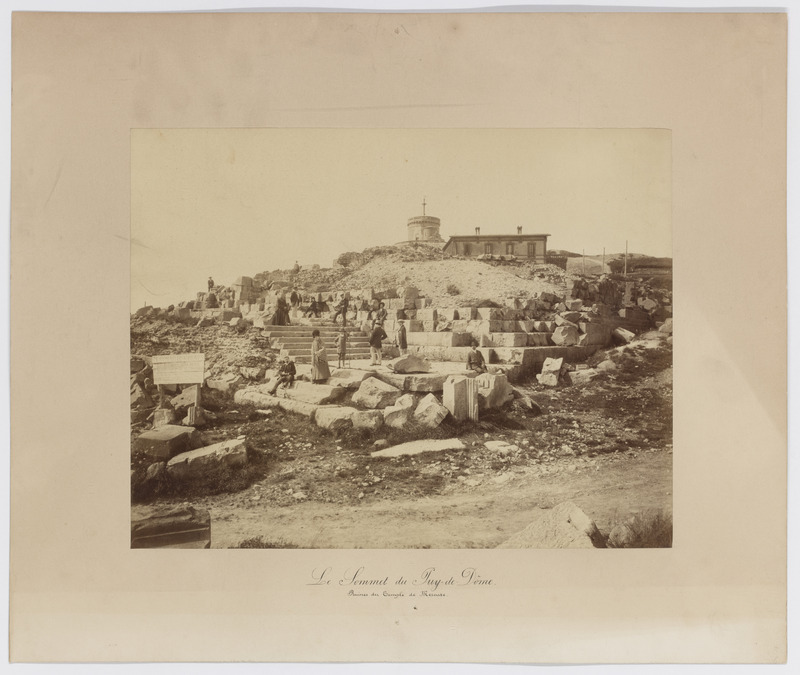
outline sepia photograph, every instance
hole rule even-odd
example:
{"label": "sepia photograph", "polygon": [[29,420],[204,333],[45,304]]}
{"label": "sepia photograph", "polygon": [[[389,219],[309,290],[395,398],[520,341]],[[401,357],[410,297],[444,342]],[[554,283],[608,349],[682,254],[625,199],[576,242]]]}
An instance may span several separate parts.
{"label": "sepia photograph", "polygon": [[135,548],[664,548],[672,545],[672,351],[671,132],[661,129],[134,129],[131,133],[131,546]]}
{"label": "sepia photograph", "polygon": [[16,13],[12,19],[11,250],[9,657],[12,662],[121,663],[415,663],[536,664],[782,663],[787,656],[787,491],[786,12],[545,11],[363,12],[171,12]]}

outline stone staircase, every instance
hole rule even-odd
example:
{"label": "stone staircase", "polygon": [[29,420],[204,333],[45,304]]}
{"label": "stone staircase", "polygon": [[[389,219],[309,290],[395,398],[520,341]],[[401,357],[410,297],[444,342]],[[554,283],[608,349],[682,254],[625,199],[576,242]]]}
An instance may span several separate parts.
{"label": "stone staircase", "polygon": [[[276,348],[280,349],[280,356],[289,356],[297,363],[311,363],[311,353],[312,331],[317,328],[328,350],[328,362],[335,364],[337,357],[335,343],[336,336],[341,331],[341,326],[335,326],[321,319],[312,319],[309,325],[271,326],[263,330],[263,335],[271,340]],[[347,360],[357,360],[370,358],[369,339],[367,335],[361,331],[348,326]]]}

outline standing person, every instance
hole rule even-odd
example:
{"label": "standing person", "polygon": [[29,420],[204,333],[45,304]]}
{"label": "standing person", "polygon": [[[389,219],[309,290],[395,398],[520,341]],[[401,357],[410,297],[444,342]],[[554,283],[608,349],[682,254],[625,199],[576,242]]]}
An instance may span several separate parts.
{"label": "standing person", "polygon": [[398,327],[396,335],[396,339],[401,355],[407,355],[407,337],[406,330],[405,326],[403,322],[398,322]]}
{"label": "standing person", "polygon": [[283,385],[286,388],[290,387],[294,380],[296,373],[295,365],[291,360],[289,356],[286,356],[279,369],[278,374],[271,386],[269,393],[273,395],[275,394],[279,385]]}
{"label": "standing person", "polygon": [[277,308],[273,318],[272,325],[290,325],[289,312],[288,306],[284,294],[280,294],[277,299]]}
{"label": "standing person", "polygon": [[210,276],[209,275],[208,282],[208,290],[209,292],[213,289],[215,284],[214,283],[213,278]]}
{"label": "standing person", "polygon": [[346,325],[348,307],[349,301],[345,295],[335,307],[335,312],[332,319],[333,323],[336,324],[338,316],[342,315],[343,319],[343,325]]}
{"label": "standing person", "polygon": [[321,337],[319,329],[313,329],[312,334],[311,352],[312,360],[312,371],[311,375],[313,383],[318,383],[326,380],[330,378],[330,372],[327,360],[327,354],[325,345]]}
{"label": "standing person", "polygon": [[467,370],[471,370],[479,374],[487,372],[486,365],[482,354],[477,349],[477,345],[473,342],[467,358]]}
{"label": "standing person", "polygon": [[338,368],[344,368],[346,358],[347,342],[347,336],[346,329],[343,327],[337,336],[336,341],[336,345],[338,357]]}
{"label": "standing person", "polygon": [[373,320],[381,325],[383,325],[388,315],[388,313],[385,308],[385,303],[380,301],[378,308],[372,312],[372,316]]}
{"label": "standing person", "polygon": [[296,288],[293,288],[290,297],[290,302],[293,308],[297,306],[299,302],[299,296],[297,292]]}
{"label": "standing person", "polygon": [[373,329],[369,340],[371,359],[371,365],[381,365],[382,359],[382,340],[388,338],[382,326],[376,320],[373,324]]}

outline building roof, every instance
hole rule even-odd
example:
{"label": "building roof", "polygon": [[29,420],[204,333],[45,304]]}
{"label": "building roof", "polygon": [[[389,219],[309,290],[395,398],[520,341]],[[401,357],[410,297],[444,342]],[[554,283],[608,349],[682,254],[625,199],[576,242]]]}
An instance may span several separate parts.
{"label": "building roof", "polygon": [[448,241],[462,241],[477,240],[491,238],[520,239],[548,237],[550,236],[550,234],[482,234],[480,235],[452,235]]}

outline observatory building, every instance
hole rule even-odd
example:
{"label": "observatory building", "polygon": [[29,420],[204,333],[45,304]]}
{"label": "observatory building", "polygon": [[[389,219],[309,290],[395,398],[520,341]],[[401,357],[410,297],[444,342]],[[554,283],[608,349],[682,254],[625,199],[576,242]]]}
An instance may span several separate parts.
{"label": "observatory building", "polygon": [[443,240],[440,234],[440,219],[433,216],[426,215],[425,210],[427,201],[423,200],[422,204],[423,210],[423,215],[410,218],[407,224],[409,242],[430,243],[442,244]]}

